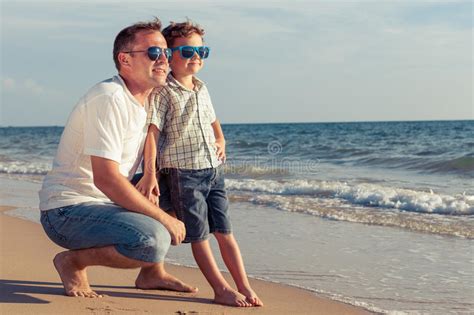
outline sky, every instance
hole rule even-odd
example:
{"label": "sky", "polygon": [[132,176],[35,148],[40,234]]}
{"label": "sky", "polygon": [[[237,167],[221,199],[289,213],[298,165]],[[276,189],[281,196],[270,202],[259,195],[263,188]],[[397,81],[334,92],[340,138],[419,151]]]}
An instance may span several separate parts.
{"label": "sky", "polygon": [[304,1],[300,0],[272,1],[229,0],[225,1],[109,1],[103,0],[43,1],[1,0],[1,93],[0,126],[63,126],[76,102],[93,85],[116,74],[112,58],[112,47],[115,36],[123,27],[158,16],[165,26],[171,21],[179,22],[189,18],[198,23],[206,30],[205,41],[212,49],[211,55],[198,75],[208,86],[216,113],[222,123],[333,122],[362,121],[435,120],[474,119],[473,90],[473,20],[472,1]]}

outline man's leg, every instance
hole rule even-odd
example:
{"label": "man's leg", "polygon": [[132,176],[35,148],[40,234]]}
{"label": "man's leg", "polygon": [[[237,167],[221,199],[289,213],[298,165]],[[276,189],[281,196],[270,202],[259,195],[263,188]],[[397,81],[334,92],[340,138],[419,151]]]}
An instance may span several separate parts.
{"label": "man's leg", "polygon": [[136,268],[143,264],[153,264],[131,260],[120,254],[115,250],[114,246],[107,246],[107,247],[73,250],[64,251],[56,255],[53,261],[54,265],[60,276],[65,290],[66,295],[71,296],[94,297],[102,297],[91,289],[87,277],[86,268],[90,266],[105,266],[119,268]]}
{"label": "man's leg", "polygon": [[142,266],[139,274],[135,282],[137,288],[146,290],[149,289],[159,289],[176,291],[181,292],[194,293],[198,292],[198,288],[188,285],[172,275],[166,272],[165,268],[163,263],[158,263],[148,266]]}
{"label": "man's leg", "polygon": [[54,264],[60,276],[65,289],[66,295],[72,296],[93,297],[102,297],[90,288],[87,277],[86,268],[90,266],[105,266],[115,268],[142,268],[136,282],[137,287],[143,289],[164,289],[185,292],[196,292],[197,289],[186,284],[169,274],[165,271],[163,262],[157,263],[152,263],[134,260],[122,255],[118,253],[114,246],[109,246],[105,247],[65,251],[56,255],[54,259]]}
{"label": "man's leg", "polygon": [[87,280],[86,269],[89,266],[99,265],[117,268],[142,268],[136,283],[139,288],[158,288],[176,290],[186,292],[195,292],[196,290],[173,277],[165,272],[163,262],[171,241],[169,233],[161,223],[147,216],[129,211],[113,204],[86,203],[78,205],[46,211],[42,213],[41,221],[46,232],[51,239],[60,246],[70,249],[57,255],[53,261],[62,279],[67,295],[76,296],[98,296],[90,288]]}

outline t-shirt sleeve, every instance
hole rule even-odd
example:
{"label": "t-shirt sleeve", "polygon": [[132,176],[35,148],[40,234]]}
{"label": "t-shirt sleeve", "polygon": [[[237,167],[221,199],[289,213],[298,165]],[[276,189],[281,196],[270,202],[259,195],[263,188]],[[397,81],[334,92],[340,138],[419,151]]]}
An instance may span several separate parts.
{"label": "t-shirt sleeve", "polygon": [[153,124],[161,131],[163,131],[169,106],[169,99],[167,94],[163,90],[162,88],[161,92],[154,94],[151,98],[150,110],[148,114],[147,123],[149,124]]}
{"label": "t-shirt sleeve", "polygon": [[123,139],[127,124],[126,121],[128,116],[126,111],[124,111],[124,101],[115,95],[100,95],[89,101],[86,105],[86,111],[84,123],[84,154],[109,159],[120,163],[123,150]]}

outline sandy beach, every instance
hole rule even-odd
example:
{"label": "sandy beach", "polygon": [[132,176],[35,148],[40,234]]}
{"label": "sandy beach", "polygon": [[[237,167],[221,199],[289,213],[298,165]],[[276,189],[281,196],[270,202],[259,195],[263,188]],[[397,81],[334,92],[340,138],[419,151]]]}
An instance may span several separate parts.
{"label": "sandy beach", "polygon": [[59,277],[53,267],[51,260],[62,249],[51,242],[44,233],[40,225],[3,214],[3,211],[12,209],[12,207],[1,206],[0,222],[1,226],[1,299],[0,313],[5,314],[249,314],[371,314],[365,310],[317,296],[311,292],[287,286],[252,279],[251,283],[265,303],[265,307],[255,308],[235,308],[212,304],[212,291],[198,269],[167,265],[168,271],[186,281],[199,287],[200,291],[196,294],[185,294],[168,291],[156,290],[145,291],[136,289],[133,285],[137,270],[120,270],[98,267],[89,268],[89,279],[94,290],[107,296],[99,299],[73,298],[65,296]]}

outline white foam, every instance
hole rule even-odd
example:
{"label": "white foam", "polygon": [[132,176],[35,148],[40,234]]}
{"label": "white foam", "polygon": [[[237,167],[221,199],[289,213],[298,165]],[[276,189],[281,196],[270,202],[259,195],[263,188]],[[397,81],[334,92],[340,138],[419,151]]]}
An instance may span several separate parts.
{"label": "white foam", "polygon": [[260,192],[281,195],[303,195],[324,198],[333,198],[342,199],[350,204],[373,207],[388,208],[414,212],[459,215],[469,215],[474,214],[474,196],[465,194],[449,195],[436,193],[432,191],[428,192],[411,190],[411,189],[387,187],[376,184],[350,184],[346,182],[332,181],[299,180],[287,181],[263,180],[246,179],[238,180],[230,179],[225,181],[228,189],[235,190],[255,192]]}
{"label": "white foam", "polygon": [[36,162],[12,161],[7,162],[0,162],[0,173],[9,174],[22,174],[41,175],[45,175],[51,168],[51,162]]}

